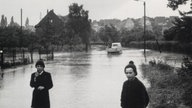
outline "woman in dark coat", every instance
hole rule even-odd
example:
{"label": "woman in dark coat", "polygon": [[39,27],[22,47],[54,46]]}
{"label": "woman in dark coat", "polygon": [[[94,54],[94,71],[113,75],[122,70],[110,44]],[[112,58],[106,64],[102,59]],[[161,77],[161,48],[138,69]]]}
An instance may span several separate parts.
{"label": "woman in dark coat", "polygon": [[53,86],[51,75],[50,73],[44,71],[45,66],[43,61],[42,60],[38,60],[40,61],[37,61],[35,67],[37,68],[37,72],[32,73],[30,82],[30,86],[34,88],[33,93],[31,108],[50,108],[49,91]]}
{"label": "woman in dark coat", "polygon": [[149,102],[149,99],[148,94],[145,87],[141,81],[140,81],[135,77],[137,74],[136,65],[135,67],[134,63],[130,63],[132,64],[128,64],[125,68],[124,71],[128,79],[128,80],[125,81],[123,85],[121,97],[121,107],[124,108],[146,108]]}

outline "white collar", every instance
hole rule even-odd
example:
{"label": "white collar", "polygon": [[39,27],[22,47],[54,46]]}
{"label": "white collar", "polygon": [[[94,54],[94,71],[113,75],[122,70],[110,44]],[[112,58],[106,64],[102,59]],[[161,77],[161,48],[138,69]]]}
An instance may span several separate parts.
{"label": "white collar", "polygon": [[38,74],[40,75],[45,71],[43,71]]}

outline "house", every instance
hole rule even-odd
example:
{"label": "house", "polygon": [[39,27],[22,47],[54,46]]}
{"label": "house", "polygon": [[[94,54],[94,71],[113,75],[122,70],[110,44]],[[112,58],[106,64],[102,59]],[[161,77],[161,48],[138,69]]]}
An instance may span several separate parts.
{"label": "house", "polygon": [[41,34],[43,32],[50,32],[50,28],[54,33],[54,35],[57,35],[61,33],[64,27],[65,19],[67,19],[62,16],[57,16],[54,12],[54,10],[50,10],[52,11],[49,11],[45,17],[36,25],[35,24],[36,32],[37,34]]}

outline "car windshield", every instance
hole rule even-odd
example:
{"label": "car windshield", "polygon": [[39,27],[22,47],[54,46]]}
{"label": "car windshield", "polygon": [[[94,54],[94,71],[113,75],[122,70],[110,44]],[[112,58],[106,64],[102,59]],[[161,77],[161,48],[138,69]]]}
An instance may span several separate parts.
{"label": "car windshield", "polygon": [[113,44],[113,46],[118,46],[118,44]]}

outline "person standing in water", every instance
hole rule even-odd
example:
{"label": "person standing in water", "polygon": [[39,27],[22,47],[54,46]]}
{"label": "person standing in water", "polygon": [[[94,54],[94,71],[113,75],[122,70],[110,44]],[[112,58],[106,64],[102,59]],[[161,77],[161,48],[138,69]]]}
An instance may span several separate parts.
{"label": "person standing in water", "polygon": [[30,86],[33,88],[34,88],[32,97],[32,101],[31,108],[50,108],[49,90],[50,89],[54,86],[53,85],[51,75],[49,72],[47,72],[44,70],[45,66],[44,62],[42,60],[38,60],[35,65],[35,66],[37,70],[38,71],[31,74]]}

